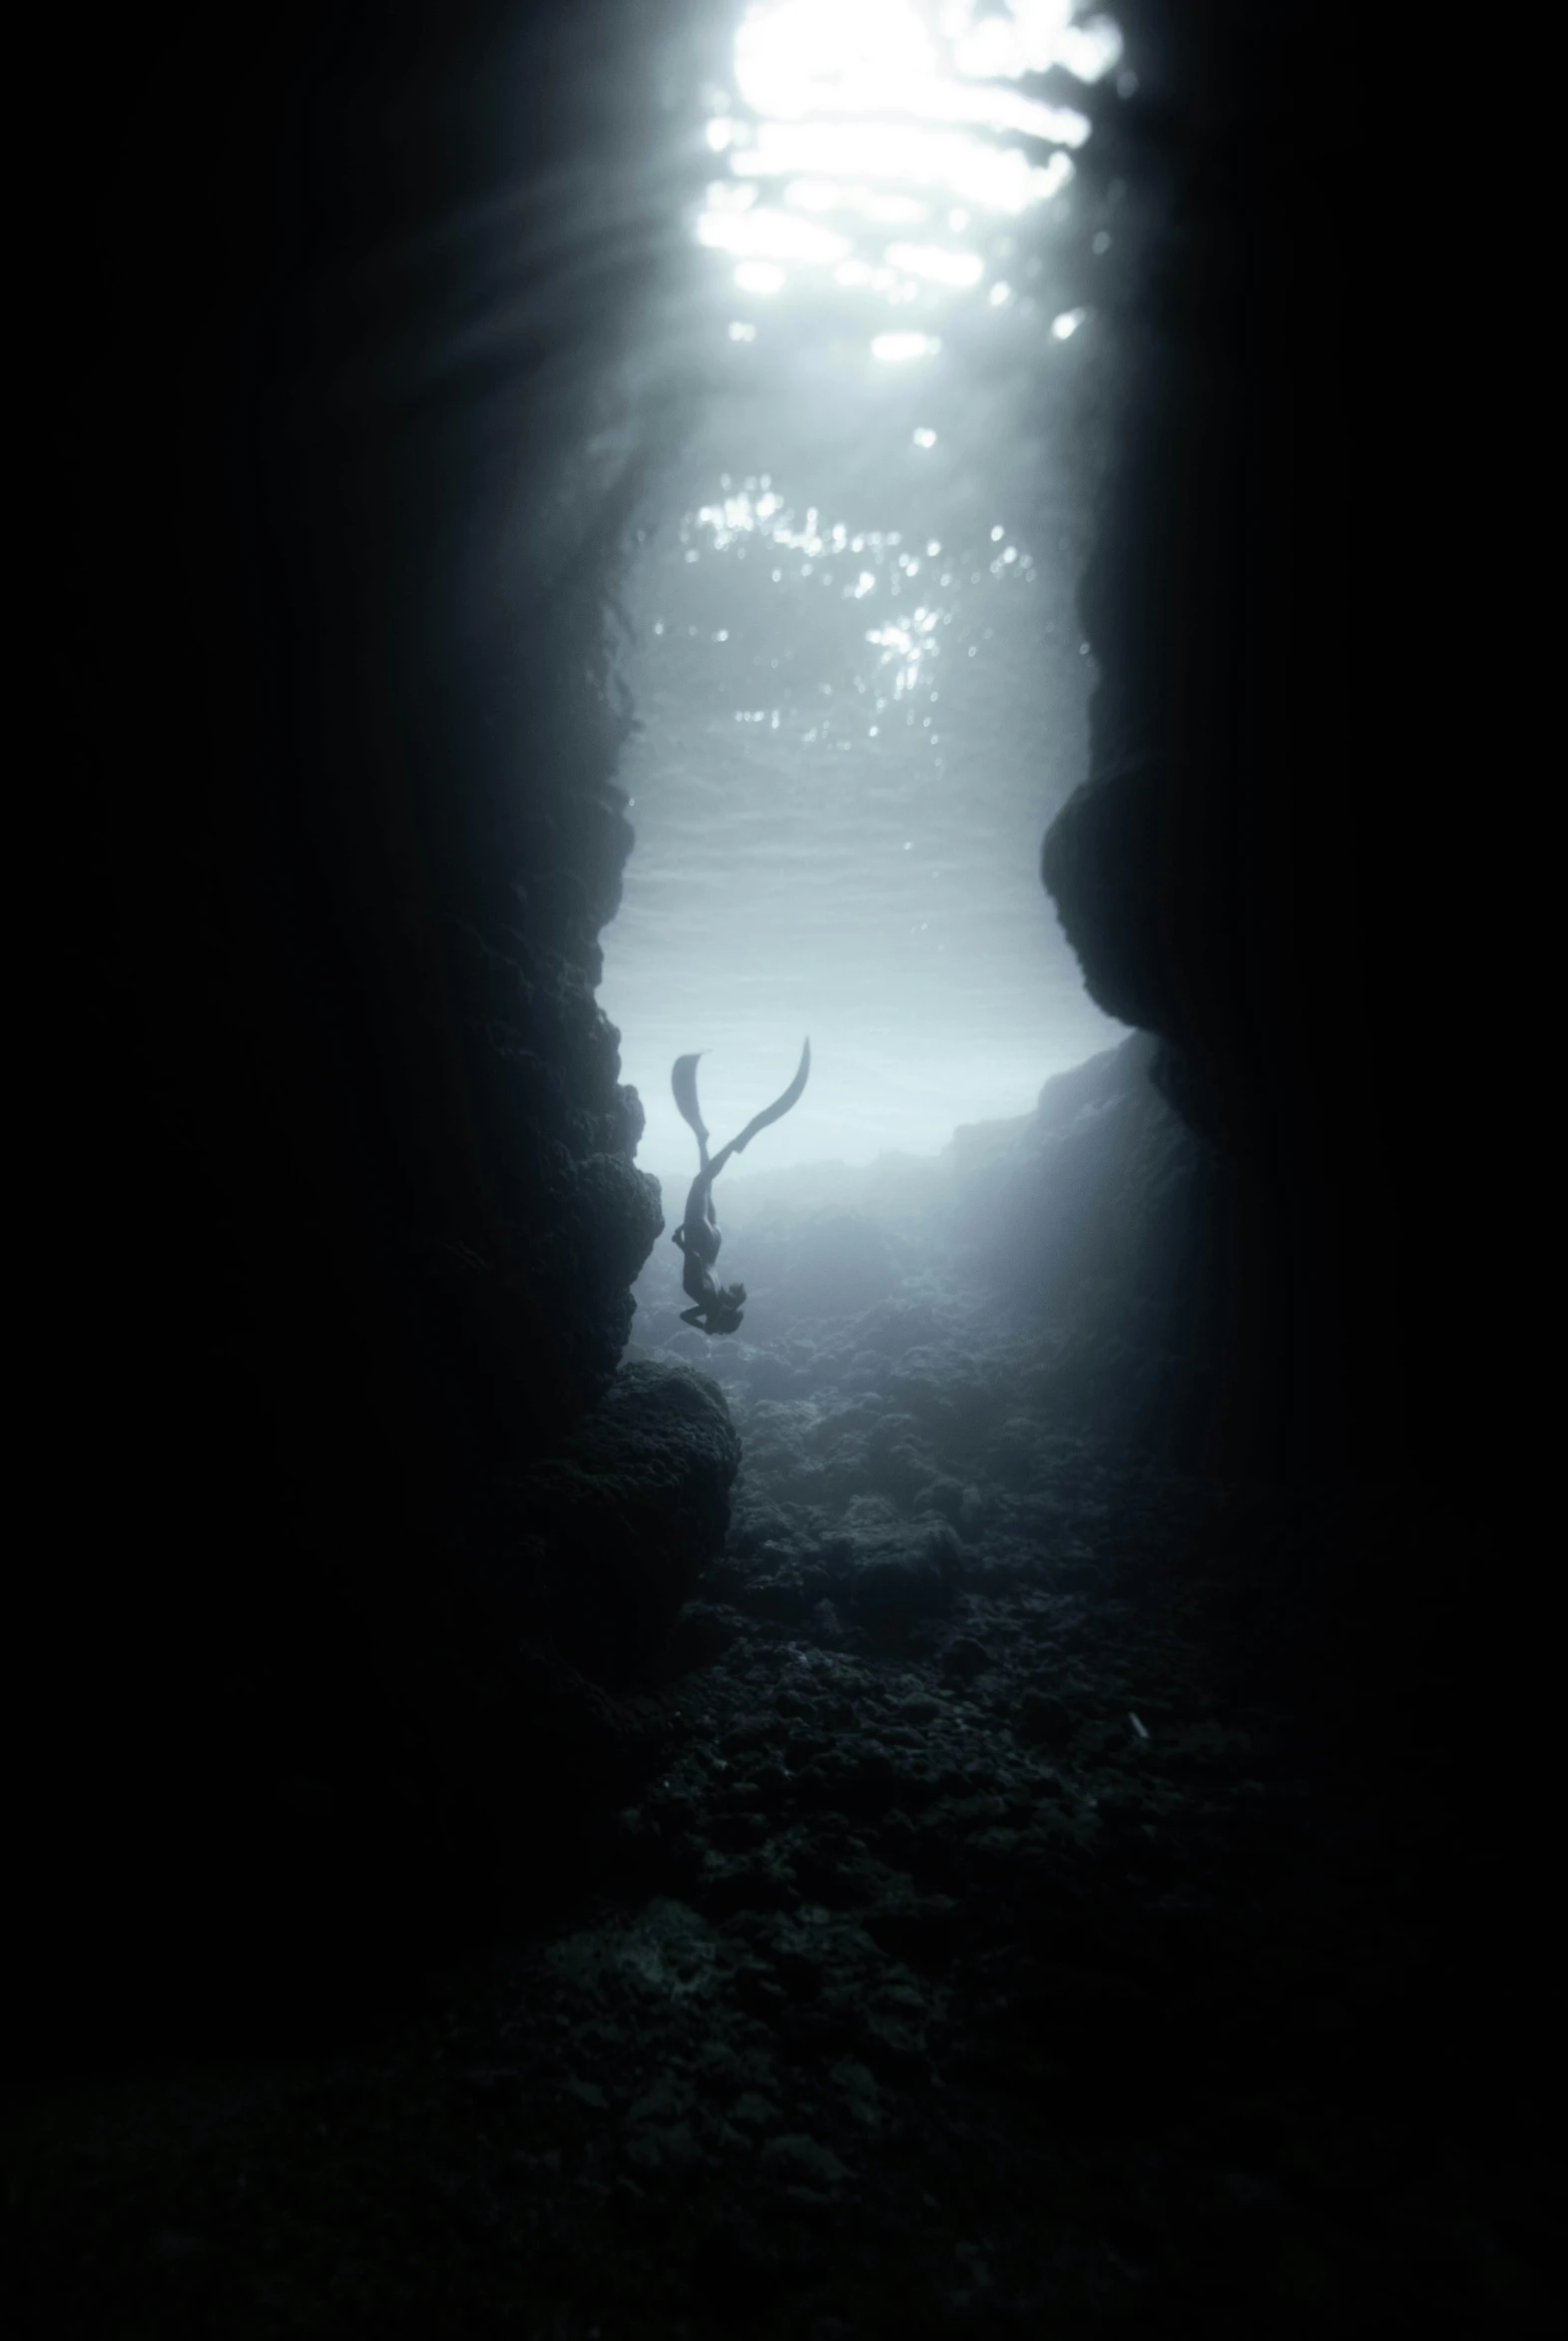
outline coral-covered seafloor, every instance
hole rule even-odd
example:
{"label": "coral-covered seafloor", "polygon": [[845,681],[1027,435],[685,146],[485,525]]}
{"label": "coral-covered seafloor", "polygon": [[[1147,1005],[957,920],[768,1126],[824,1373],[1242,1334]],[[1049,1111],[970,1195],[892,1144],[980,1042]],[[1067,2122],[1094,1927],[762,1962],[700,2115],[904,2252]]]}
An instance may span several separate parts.
{"label": "coral-covered seafloor", "polygon": [[[1389,1537],[1425,1536],[1437,1602],[1442,1525],[1411,1499],[1331,1520],[1305,1483],[1241,1476],[1203,1449],[1202,1359],[1144,1356],[1159,1410],[1114,1436],[1085,1422],[1081,1394],[1129,1356],[1127,1330],[1105,1332],[1104,1242],[1085,1217],[1055,1262],[1008,1253],[1006,1196],[1054,1162],[1059,1195],[1116,1190],[1148,1189],[1146,1225],[1202,1172],[1200,1150],[1148,1088],[1139,1041],[1047,1090],[1042,1109],[841,1208],[738,1208],[729,1246],[758,1297],[740,1340],[707,1346],[745,1449],[728,1540],[683,1610],[657,1686],[633,1700],[646,1758],[611,1831],[550,1923],[431,1981],[418,2018],[314,2063],[183,2070],[20,2108],[7,2126],[9,2207],[24,2240],[10,2267],[40,2333],[290,2338],[297,2335],[849,2336],[1544,2332],[1555,2181],[1514,2127],[1475,2119],[1489,2079],[1473,2027],[1453,2021],[1461,1929],[1444,1907],[1475,1813],[1462,1743],[1411,1732],[1409,1684],[1365,1679],[1384,1659],[1346,1596]],[[686,1361],[670,1246],[640,1285],[639,1347]],[[1420,1634],[1403,1625],[1394,1666],[1420,1675]],[[541,1774],[573,1763],[566,1738],[535,1751]]]}

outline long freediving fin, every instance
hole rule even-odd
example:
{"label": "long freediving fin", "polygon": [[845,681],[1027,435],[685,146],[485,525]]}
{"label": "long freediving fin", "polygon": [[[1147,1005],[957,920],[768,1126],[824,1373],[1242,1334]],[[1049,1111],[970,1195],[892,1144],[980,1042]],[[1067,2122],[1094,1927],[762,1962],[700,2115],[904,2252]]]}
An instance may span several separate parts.
{"label": "long freediving fin", "polygon": [[[797,1103],[806,1085],[810,1067],[810,1044],[808,1036],[804,1041],[797,1071],[787,1088],[776,1101],[753,1118],[738,1137],[724,1151],[725,1155],[744,1150],[753,1138],[765,1127],[783,1117]],[[695,1101],[695,1079],[693,1093]]]}
{"label": "long freediving fin", "polygon": [[672,1090],[679,1111],[702,1145],[706,1145],[709,1135],[700,1112],[697,1083],[697,1068],[702,1052],[677,1057],[672,1072]]}

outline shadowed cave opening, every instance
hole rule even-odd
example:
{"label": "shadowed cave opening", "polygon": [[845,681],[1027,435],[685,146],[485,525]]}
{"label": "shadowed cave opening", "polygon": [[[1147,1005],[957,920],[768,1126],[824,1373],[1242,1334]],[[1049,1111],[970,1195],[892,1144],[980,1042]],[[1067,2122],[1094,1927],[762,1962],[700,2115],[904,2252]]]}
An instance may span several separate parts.
{"label": "shadowed cave opening", "polygon": [[[1389,609],[1420,613],[1437,515],[1405,444],[1430,251],[1395,89],[1411,55],[1390,15],[1352,63],[1320,6],[762,6],[336,0],[271,12],[238,58],[193,10],[116,31],[88,64],[36,27],[38,85],[73,93],[40,309],[38,664],[58,712],[35,861],[63,889],[37,1042],[26,1554],[14,1570],[7,1717],[15,1949],[4,2109],[8,2286],[37,2333],[781,2336],[1555,2329],[1542,1666],[1506,1466],[1513,1369],[1492,1261],[1507,1183],[1428,997],[1455,888],[1431,792],[1475,756],[1451,705],[1428,718]],[[809,1028],[819,1084],[716,1193],[747,1320],[724,1341],[683,1327],[671,1229],[692,1164],[666,1098],[671,1057],[701,1046],[720,1138],[778,1089]]]}

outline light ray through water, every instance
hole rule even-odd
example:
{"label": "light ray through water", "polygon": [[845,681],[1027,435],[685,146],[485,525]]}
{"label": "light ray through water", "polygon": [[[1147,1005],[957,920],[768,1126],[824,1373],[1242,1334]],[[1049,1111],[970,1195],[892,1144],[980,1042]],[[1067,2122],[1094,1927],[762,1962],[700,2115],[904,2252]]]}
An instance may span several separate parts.
{"label": "light ray through water", "polygon": [[650,1115],[643,1162],[679,1177],[690,1144],[667,1095],[670,1061],[699,1047],[716,1130],[813,1035],[812,1089],[770,1140],[769,1164],[939,1148],[957,1123],[1027,1111],[1045,1077],[1120,1035],[1089,1001],[1038,881],[1038,841],[1052,811],[1082,774],[1089,671],[1072,612],[1086,486],[1062,455],[1092,306],[1080,296],[1085,223],[1072,208],[1095,88],[1120,62],[1120,34],[1104,15],[1076,21],[1066,0],[1023,0],[999,16],[963,0],[781,0],[749,11],[737,34],[732,85],[710,92],[706,144],[718,167],[692,223],[714,266],[713,339],[723,382],[686,457],[684,511],[651,533],[629,591],[639,644],[628,679],[643,725],[621,768],[638,837],[601,992]]}

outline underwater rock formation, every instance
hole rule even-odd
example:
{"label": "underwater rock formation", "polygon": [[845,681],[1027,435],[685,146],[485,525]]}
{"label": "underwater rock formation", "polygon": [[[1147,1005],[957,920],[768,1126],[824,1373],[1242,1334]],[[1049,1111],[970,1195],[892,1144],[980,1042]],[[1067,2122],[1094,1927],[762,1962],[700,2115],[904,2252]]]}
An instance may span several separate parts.
{"label": "underwater rock formation", "polygon": [[1079,602],[1097,664],[1088,776],[1047,833],[1042,873],[1097,1001],[1163,1040],[1154,1077],[1185,1118],[1236,1162],[1266,1230],[1248,1275],[1313,1354],[1325,1463],[1365,1477],[1397,1473],[1454,1447],[1453,1395],[1429,1370],[1442,1336],[1428,1269],[1461,1196],[1429,1145],[1429,1119],[1445,1073],[1441,1041],[1422,1005],[1446,950],[1426,799],[1436,773],[1462,764],[1461,730],[1439,739],[1438,705],[1411,658],[1433,516],[1397,424],[1419,343],[1406,339],[1426,267],[1404,239],[1395,258],[1366,233],[1364,211],[1420,175],[1394,121],[1364,101],[1384,70],[1397,82],[1395,20],[1382,21],[1351,88],[1315,77],[1335,38],[1326,10],[1308,5],[1256,11],[1246,27],[1221,6],[1182,11],[1135,0],[1121,15],[1139,71],[1138,95],[1105,124],[1085,167],[1117,181],[1144,230],[1144,257],[1125,306],[1108,314],[1115,444]]}
{"label": "underwater rock formation", "polygon": [[683,1369],[644,1362],[626,1365],[603,1399],[573,1426],[556,1454],[511,1484],[519,1528],[529,1530],[529,1585],[538,1588],[539,1611],[529,1622],[587,1675],[622,1690],[637,1686],[657,1661],[679,1609],[693,1591],[704,1564],[722,1547],[729,1518],[729,1493],[740,1463],[740,1446],[722,1392],[711,1380]]}
{"label": "underwater rock formation", "polygon": [[[308,1938],[348,1928],[366,1957],[400,1957],[403,1916],[484,1901],[484,1843],[508,1803],[514,1844],[571,1830],[606,1789],[592,1765],[533,1769],[507,1755],[541,1667],[625,1690],[722,1530],[733,1453],[720,1401],[680,1374],[616,1391],[633,1279],[663,1223],[657,1184],[634,1167],[642,1114],[594,991],[632,832],[611,775],[630,722],[612,654],[614,584],[647,474],[685,413],[680,355],[637,343],[650,292],[681,313],[680,153],[668,105],[700,84],[703,10],[339,4],[277,13],[216,79],[193,19],[107,32],[89,61],[39,60],[73,95],[68,207],[46,295],[40,470],[55,483],[35,575],[57,730],[40,867],[69,874],[71,947],[53,989],[34,1223],[60,1267],[32,1333],[51,1555],[28,1566],[15,1629],[30,1680],[12,1713],[26,1757],[21,1863],[38,1917],[36,2035],[84,2021],[108,1915],[136,1905],[147,1925],[120,1963],[118,2026],[153,2006],[222,2002],[236,1966],[255,1966],[253,2004],[310,1985]],[[584,1608],[583,1528],[528,1520],[520,1483],[614,1475],[590,1536],[601,1607]],[[533,1571],[507,1645],[488,1638],[495,1584]],[[611,28],[633,69],[610,85],[598,68]]]}
{"label": "underwater rock formation", "polygon": [[[1456,1710],[1481,1717],[1496,1818],[1470,1848],[1472,1906],[1512,1909],[1514,1947],[1535,1940],[1525,1781],[1544,1778],[1549,1687],[1525,1694],[1531,1659],[1491,1554],[1531,1550],[1527,1490],[1539,1450],[1526,1386],[1513,1144],[1464,1102],[1473,1073],[1508,1095],[1520,938],[1536,925],[1519,900],[1514,821],[1479,802],[1489,776],[1516,769],[1507,694],[1472,647],[1462,577],[1484,593],[1513,569],[1490,535],[1506,502],[1478,479],[1515,427],[1502,418],[1513,388],[1482,346],[1434,368],[1432,332],[1480,250],[1430,238],[1424,217],[1437,67],[1404,11],[1376,11],[1348,55],[1343,22],[1315,0],[1238,12],[1219,0],[1118,6],[1139,86],[1084,157],[1145,229],[1144,258],[1123,306],[1106,310],[1113,451],[1079,603],[1097,666],[1088,776],[1046,834],[1042,872],[1094,997],[1161,1039],[1152,1073],[1166,1096],[1230,1166],[1225,1275],[1197,1274],[1189,1305],[1242,1302],[1219,1350],[1218,1416],[1261,1415],[1286,1434],[1338,1523],[1315,1538],[1314,1567],[1337,1580],[1340,1632],[1329,1674],[1374,1737]],[[1275,1599],[1274,1562],[1259,1551],[1249,1600],[1258,1619]],[[1441,1532],[1404,1528],[1442,1488]]]}

